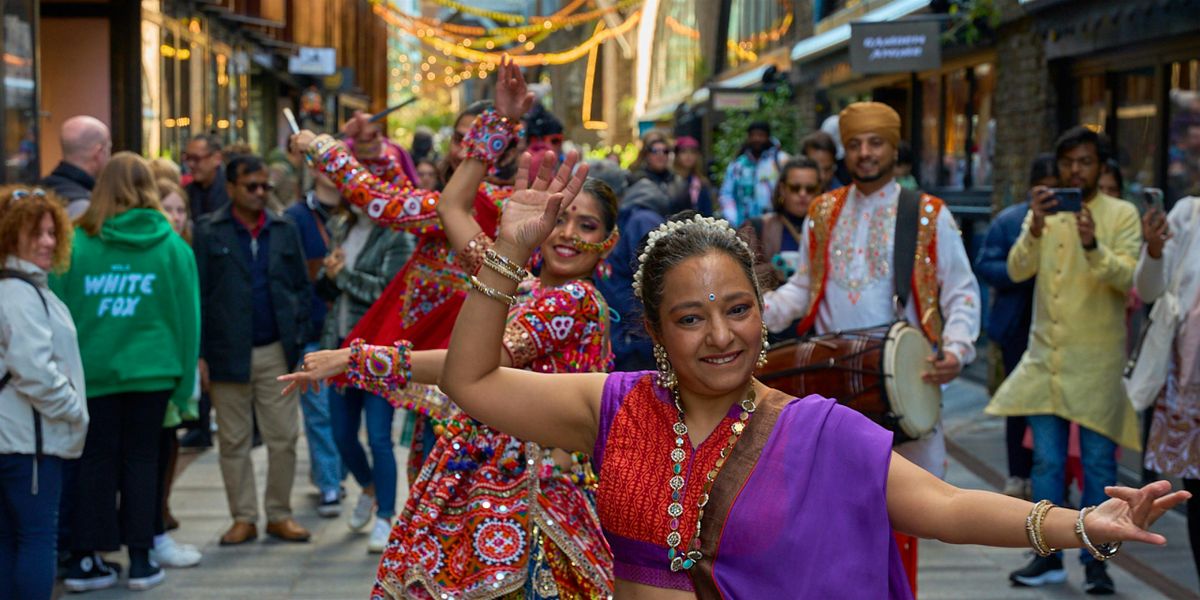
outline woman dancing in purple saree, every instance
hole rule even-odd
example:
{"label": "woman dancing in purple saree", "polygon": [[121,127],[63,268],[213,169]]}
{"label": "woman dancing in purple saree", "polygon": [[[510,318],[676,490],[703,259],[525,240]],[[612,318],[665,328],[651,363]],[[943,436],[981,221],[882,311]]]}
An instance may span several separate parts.
{"label": "woman dancing in purple saree", "polygon": [[553,170],[553,160],[543,160],[541,172],[529,183],[527,154],[502,218],[494,256],[480,272],[456,323],[441,383],[470,415],[501,431],[548,446],[591,453],[600,479],[596,510],[614,553],[617,598],[911,598],[891,530],[953,543],[1014,547],[1030,545],[1039,553],[1066,547],[1086,547],[1100,559],[1111,557],[1124,540],[1163,544],[1165,539],[1145,529],[1163,513],[1189,497],[1162,481],[1137,489],[1110,487],[1108,502],[1076,512],[992,493],[954,488],[891,452],[891,434],[855,412],[817,395],[798,400],[755,381],[751,373],[766,354],[760,295],[748,247],[724,221],[694,216],[675,218],[647,236],[634,287],[643,304],[647,332],[655,343],[658,372],[599,374],[544,374],[501,368],[494,348],[502,342],[507,300],[517,285],[504,265],[524,265],[581,188],[587,168]]}

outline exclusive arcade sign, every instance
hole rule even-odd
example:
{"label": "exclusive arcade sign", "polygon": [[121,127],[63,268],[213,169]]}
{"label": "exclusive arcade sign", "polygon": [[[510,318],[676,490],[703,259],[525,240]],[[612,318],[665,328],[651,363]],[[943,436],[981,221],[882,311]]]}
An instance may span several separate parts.
{"label": "exclusive arcade sign", "polygon": [[941,44],[940,23],[936,20],[907,20],[901,21],[866,22],[852,22],[849,50],[852,71],[861,74],[878,74],[925,71],[941,67]]}

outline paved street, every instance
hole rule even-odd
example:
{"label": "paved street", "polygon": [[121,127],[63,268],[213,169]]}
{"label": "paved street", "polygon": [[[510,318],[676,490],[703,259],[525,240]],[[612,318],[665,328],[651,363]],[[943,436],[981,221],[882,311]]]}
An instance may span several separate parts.
{"label": "paved street", "polygon": [[[177,540],[197,545],[205,554],[203,563],[194,569],[170,570],[165,585],[138,595],[121,588],[86,594],[87,599],[103,600],[121,598],[196,600],[213,598],[259,600],[292,599],[359,599],[367,596],[379,556],[365,553],[366,534],[350,533],[343,518],[324,520],[315,515],[316,497],[307,479],[307,451],[301,449],[293,502],[298,520],[313,531],[314,539],[310,544],[288,544],[261,537],[258,542],[235,548],[220,548],[216,542],[229,523],[215,450],[204,452],[189,463],[177,483],[172,508],[183,526],[174,534]],[[1028,560],[1024,550],[959,547],[933,542],[921,542],[920,598],[924,600],[979,599],[1057,599],[1082,598],[1082,567],[1071,557],[1068,584],[1038,589],[1010,588],[1005,575]],[[1003,471],[1002,422],[980,414],[987,395],[980,385],[957,381],[946,395],[946,424],[953,439],[977,452],[976,459],[996,470]],[[1180,515],[1168,515],[1158,529],[1173,538],[1169,549],[1129,547],[1122,551],[1196,589],[1186,542],[1184,520]],[[1144,600],[1189,596],[1164,594],[1135,577],[1118,562],[1111,571],[1121,598]],[[951,458],[948,480],[962,487],[989,488],[987,481],[969,470],[962,461]],[[265,476],[265,449],[254,450],[260,494]],[[351,496],[345,504],[352,502],[357,487],[350,482]],[[400,448],[398,455],[402,465],[407,452]],[[113,556],[124,563],[124,555]]]}

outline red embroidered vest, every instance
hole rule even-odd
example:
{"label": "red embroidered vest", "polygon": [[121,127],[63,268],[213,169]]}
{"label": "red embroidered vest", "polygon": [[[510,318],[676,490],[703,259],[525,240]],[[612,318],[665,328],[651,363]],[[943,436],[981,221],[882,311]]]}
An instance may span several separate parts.
{"label": "red embroidered vest", "polygon": [[[943,323],[939,302],[940,287],[937,275],[937,218],[945,206],[943,200],[922,192],[919,209],[918,234],[912,278],[912,290],[910,302],[915,302],[922,330],[930,340],[936,342],[940,339]],[[846,186],[817,197],[809,211],[811,227],[807,242],[808,247],[811,300],[808,312],[798,328],[801,334],[810,330],[815,323],[820,303],[824,298],[830,265],[830,246],[834,230],[851,188]]]}

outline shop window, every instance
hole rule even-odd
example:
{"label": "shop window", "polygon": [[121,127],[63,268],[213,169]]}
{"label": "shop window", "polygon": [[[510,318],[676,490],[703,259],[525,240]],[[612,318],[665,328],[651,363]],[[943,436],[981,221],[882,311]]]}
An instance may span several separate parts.
{"label": "shop window", "polygon": [[695,0],[668,0],[660,4],[653,51],[651,55],[653,63],[649,91],[650,105],[663,100],[673,100],[693,91],[706,75],[702,47],[702,33],[697,15],[699,11]]}
{"label": "shop window", "polygon": [[1102,131],[1107,125],[1109,103],[1107,93],[1105,75],[1091,75],[1082,77],[1078,81],[1077,91],[1078,97],[1077,108],[1081,124],[1097,131]]}
{"label": "shop window", "polygon": [[4,61],[3,70],[3,136],[4,182],[31,182],[39,177],[39,159],[37,151],[38,128],[37,119],[38,111],[36,91],[37,87],[35,57],[36,48],[33,29],[33,18],[34,2],[6,2],[3,14],[4,19],[3,28]]}
{"label": "shop window", "polygon": [[1167,150],[1167,196],[1170,202],[1189,195],[1200,196],[1200,59],[1173,63],[1168,68],[1169,87],[1167,113],[1168,125],[1167,132],[1169,144]]}
{"label": "shop window", "polygon": [[975,91],[973,100],[974,112],[971,118],[971,127],[973,142],[970,154],[971,162],[972,183],[976,187],[992,187],[993,161],[995,153],[995,130],[996,122],[993,110],[993,100],[995,89],[995,69],[991,63],[983,63],[973,70]]}
{"label": "shop window", "polygon": [[1152,186],[1156,179],[1156,160],[1159,141],[1157,126],[1158,108],[1155,97],[1155,76],[1153,67],[1117,73],[1118,94],[1115,113],[1116,119],[1116,156],[1122,170],[1127,187],[1135,191],[1145,186]]}
{"label": "shop window", "polygon": [[141,24],[142,44],[141,48],[142,66],[142,147],[145,154],[152,157],[159,156],[163,148],[162,140],[163,134],[161,122],[163,115],[163,61],[161,57],[161,28],[155,21],[143,20]]}
{"label": "shop window", "polygon": [[791,0],[766,1],[762,0],[733,0],[730,10],[730,18],[727,32],[726,67],[733,68],[746,64],[757,62],[761,53],[783,46],[788,41],[793,22],[793,4]]}
{"label": "shop window", "polygon": [[942,95],[942,76],[934,76],[921,80],[922,111],[920,157],[920,181],[928,185],[936,183],[939,179],[940,165],[940,119]]}
{"label": "shop window", "polygon": [[859,5],[862,0],[815,0],[813,8],[814,21],[818,22],[845,9]]}
{"label": "shop window", "polygon": [[963,191],[990,187],[992,183],[992,164],[994,153],[994,134],[995,122],[992,109],[995,80],[994,66],[990,63],[983,63],[975,66],[927,77],[921,80],[921,117],[919,141],[919,175],[921,184],[929,188]]}

